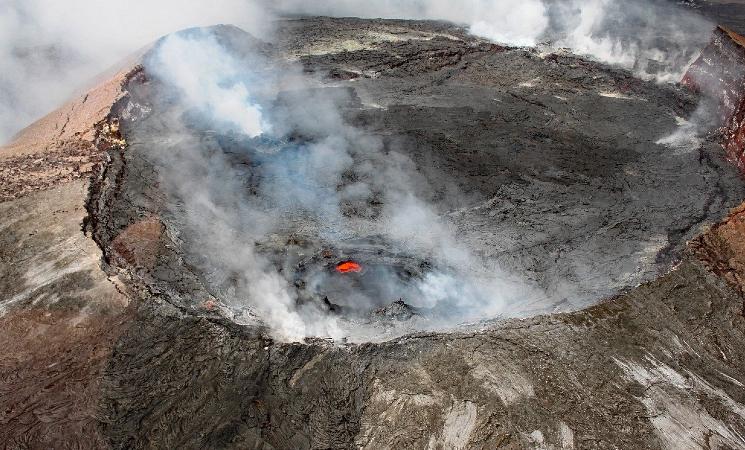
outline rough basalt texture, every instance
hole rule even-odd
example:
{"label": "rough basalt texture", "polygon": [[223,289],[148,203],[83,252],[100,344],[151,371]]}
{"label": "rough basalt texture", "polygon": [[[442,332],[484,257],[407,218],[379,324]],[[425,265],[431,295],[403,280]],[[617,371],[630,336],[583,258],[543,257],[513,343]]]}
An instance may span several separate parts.
{"label": "rough basalt texture", "polygon": [[104,431],[116,448],[204,447],[271,448],[532,448],[738,448],[744,445],[745,399],[742,341],[745,333],[739,294],[695,261],[686,261],[671,273],[630,293],[575,314],[512,321],[483,333],[414,335],[383,344],[348,345],[273,343],[251,335],[233,325],[186,315],[159,301],[141,305],[136,318],[117,345],[107,370],[104,407]]}
{"label": "rough basalt texture", "polygon": [[[675,129],[675,117],[691,113],[696,99],[681,91],[642,82],[625,73],[567,56],[542,57],[529,50],[494,47],[436,26],[426,36],[427,23],[413,23],[408,35],[400,31],[408,22],[314,19],[287,22],[283,52],[301,60],[306,71],[326,78],[333,88],[352,89],[357,97],[344,112],[349,121],[374,133],[396,136],[390,140],[409,153],[436,188],[434,198],[447,189],[445,178],[470,194],[474,203],[446,211],[460,228],[460,238],[545,282],[562,279],[583,283],[594,299],[568,295],[568,302],[598,301],[603,292],[631,291],[578,312],[503,322],[484,331],[416,334],[382,343],[338,344],[315,338],[296,345],[271,341],[260,327],[241,327],[220,316],[200,275],[173,239],[177,215],[157,188],[157,152],[175,153],[155,131],[168,110],[152,98],[158,81],[133,79],[116,110],[130,110],[129,102],[153,113],[122,123],[123,146],[110,152],[111,162],[94,186],[90,206],[93,231],[111,263],[121,268],[142,298],[133,321],[116,346],[106,372],[102,430],[115,448],[186,447],[311,448],[582,448],[741,447],[745,430],[743,353],[738,343],[745,332],[739,288],[720,279],[692,254],[679,259],[687,238],[743,197],[736,169],[724,163],[719,147],[710,143],[690,150],[672,149],[653,142]],[[156,214],[168,230],[155,240],[133,239],[129,236],[150,236]],[[305,39],[293,40],[309,32],[322,44],[304,51]],[[661,278],[633,289],[633,284],[672,267],[678,265]],[[722,252],[706,243],[699,251]]]}
{"label": "rough basalt texture", "polygon": [[705,96],[715,99],[718,104],[723,144],[730,159],[739,167],[741,171],[745,171],[745,38],[726,27],[719,26],[714,31],[711,43],[704,49],[699,57],[692,65],[683,78],[682,83],[695,90],[703,92]]}
{"label": "rough basalt texture", "polygon": [[106,81],[102,82],[31,125],[17,134],[12,142],[0,147],[0,201],[8,200],[74,180],[90,178],[97,165],[101,163],[105,146],[97,145],[96,141],[103,135],[115,134],[116,130],[104,123],[113,103],[123,95],[122,85],[137,69],[130,63]]}
{"label": "rough basalt texture", "polygon": [[126,318],[125,310],[129,302],[122,285],[108,278],[100,266],[101,254],[95,243],[81,232],[81,222],[86,214],[83,202],[87,195],[87,182],[77,180],[0,204],[0,331],[0,440],[3,448],[103,448],[108,441],[100,434],[97,420],[101,375]]}
{"label": "rough basalt texture", "polygon": [[[459,28],[424,22],[309,19],[288,22],[283,52],[360,97],[348,119],[372,131],[402,134],[414,159],[433,171],[432,179],[448,173],[473,195],[474,202],[450,213],[467,238],[497,254],[508,246],[504,259],[515,267],[532,267],[536,278],[562,277],[571,262],[596,256],[609,260],[587,265],[617,273],[633,273],[642,254],[648,280],[659,270],[667,273],[639,286],[622,275],[608,291],[627,290],[581,311],[505,321],[480,331],[415,334],[381,343],[343,344],[314,339],[292,344],[272,341],[260,327],[239,326],[224,317],[178,249],[172,216],[160,214],[166,198],[158,189],[157,168],[147,157],[164,145],[149,133],[147,114],[122,115],[131,102],[143,104],[152,85],[143,71],[134,72],[98,129],[96,147],[108,151],[91,187],[75,181],[0,203],[3,306],[0,369],[0,441],[9,448],[253,448],[257,449],[674,448],[741,448],[745,446],[745,322],[742,309],[742,210],[708,231],[686,251],[685,241],[744,198],[735,169],[725,164],[715,143],[681,152],[653,143],[675,129],[675,116],[690,114],[697,99],[684,92],[644,83],[623,72],[568,56],[541,57],[534,52],[467,41]],[[86,203],[89,214],[82,228],[95,234],[100,250],[80,229]],[[497,230],[486,241],[476,228]],[[322,44],[306,49],[306,34]]]}
{"label": "rough basalt texture", "polygon": [[[734,209],[726,219],[712,227],[709,231],[691,241],[689,247],[695,256],[701,260],[713,271],[725,279],[742,294],[742,290],[745,285],[745,204]],[[743,313],[745,315],[745,303]]]}

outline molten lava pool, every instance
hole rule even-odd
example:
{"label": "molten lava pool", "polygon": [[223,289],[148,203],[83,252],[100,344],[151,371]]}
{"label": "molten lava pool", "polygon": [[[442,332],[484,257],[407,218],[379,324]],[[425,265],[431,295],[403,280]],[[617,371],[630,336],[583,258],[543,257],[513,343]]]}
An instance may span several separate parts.
{"label": "molten lava pool", "polygon": [[353,272],[358,273],[362,271],[362,266],[354,261],[347,261],[339,263],[336,267],[336,270],[341,273],[348,273]]}

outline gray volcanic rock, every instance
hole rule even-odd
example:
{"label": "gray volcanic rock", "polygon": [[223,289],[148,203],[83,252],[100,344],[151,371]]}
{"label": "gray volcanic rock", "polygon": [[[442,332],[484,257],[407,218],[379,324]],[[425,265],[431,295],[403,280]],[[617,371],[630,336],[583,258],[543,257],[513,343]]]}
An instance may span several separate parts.
{"label": "gray volcanic rock", "polygon": [[182,447],[321,448],[573,448],[704,448],[710,441],[721,448],[742,447],[743,418],[742,405],[745,401],[742,341],[745,337],[740,296],[695,261],[688,261],[671,273],[626,295],[577,313],[507,322],[483,333],[413,335],[382,344],[344,345],[271,343],[233,324],[189,316],[158,300],[141,305],[137,317],[115,349],[106,373],[104,431],[116,448]]}
{"label": "gray volcanic rock", "polygon": [[[313,94],[279,93],[279,110],[293,102],[292,96],[315,95],[339,99],[346,122],[381,140],[380,159],[368,152],[356,155],[336,190],[372,179],[360,169],[368,164],[386,167],[386,160],[401,154],[413,165],[411,190],[455,226],[457,238],[474,256],[495,261],[541,293],[523,296],[504,307],[504,314],[515,316],[576,309],[651,279],[672,267],[686,241],[738,203],[745,195],[737,170],[726,162],[717,143],[709,142],[670,146],[658,142],[677,130],[677,122],[692,113],[697,98],[679,88],[643,82],[624,72],[568,56],[542,55],[531,49],[506,49],[468,37],[457,27],[419,22],[309,19],[287,22],[277,59],[291,54],[300,59],[305,71],[322,77]],[[225,154],[219,172],[244,187],[248,200],[261,197],[262,170],[275,164],[266,150],[242,154],[254,144],[193,124],[173,139],[171,117],[180,117],[169,96],[162,100],[156,93],[167,88],[148,75],[146,69],[130,81],[116,111],[148,110],[141,118],[120,121],[127,147],[111,154],[112,162],[92,200],[95,232],[109,258],[115,257],[111,242],[124,230],[145,218],[158,217],[178,245],[168,245],[157,263],[136,274],[159,292],[171,292],[176,302],[190,308],[211,297],[231,303],[216,285],[209,273],[224,270],[205,262],[203,245],[190,246],[187,208],[182,200],[157,187],[166,176],[161,168],[184,160],[187,135],[205,149],[196,153],[206,161]],[[375,219],[386,202],[373,192],[366,202],[340,206],[351,227],[339,230],[334,220],[318,220],[269,200],[265,213],[284,217],[272,241],[262,242],[262,252],[283,259],[289,242],[301,242],[299,253],[315,254],[345,242],[373,241],[379,233]],[[229,27],[217,30],[237,55],[254,47],[267,54],[274,52]],[[334,74],[343,69],[361,76],[340,81]],[[383,241],[384,250],[398,254],[402,249]],[[358,52],[336,47],[338,42],[359,47]],[[333,243],[318,237],[331,234],[339,235]],[[309,37],[293,47],[293,36]],[[427,261],[432,255],[414,255]]]}
{"label": "gray volcanic rock", "polygon": [[[128,95],[113,112],[140,108],[152,112],[121,124],[126,146],[110,153],[111,163],[91,190],[91,228],[110,262],[123,269],[142,297],[130,330],[118,341],[105,375],[103,431],[114,447],[389,448],[486,448],[509,447],[648,448],[717,445],[734,448],[744,444],[742,324],[740,295],[689,256],[666,276],[583,311],[479,326],[469,332],[414,334],[381,343],[341,344],[315,339],[289,345],[267,338],[259,315],[238,326],[210,306],[225,301],[184,241],[175,240],[183,212],[158,190],[159,160],[179,150],[159,133],[170,116],[169,105],[157,99],[158,81],[148,77],[146,69],[127,84]],[[735,168],[726,164],[716,143],[675,149],[655,142],[676,129],[676,117],[690,115],[697,99],[683,90],[641,82],[622,72],[568,56],[541,55],[531,49],[506,49],[468,38],[457,28],[419,22],[309,19],[288,22],[281,52],[299,58],[306,70],[323,76],[330,96],[340,88],[352,93],[343,109],[347,121],[383,138],[384,145],[402,150],[414,161],[430,192],[420,192],[457,225],[459,238],[484,255],[498,258],[513,271],[526,274],[550,292],[548,301],[522,305],[519,313],[576,308],[648,280],[680,259],[686,239],[741,200],[744,191]],[[165,232],[152,239],[153,258],[144,264],[121,255],[112,243],[141,223],[143,217],[163,223]],[[313,237],[324,232],[324,224],[308,223],[301,217],[292,219],[284,242],[312,242],[303,248],[314,251]],[[211,152],[232,152],[237,142],[229,137],[203,140]],[[449,189],[465,192],[468,204],[450,204]]]}
{"label": "gray volcanic rock", "polygon": [[[157,69],[151,52],[127,77],[109,115],[95,126],[95,146],[104,154],[88,190],[84,228],[103,252],[102,267],[117,286],[115,301],[92,304],[87,297],[109,285],[100,267],[78,267],[70,262],[93,245],[68,213],[63,227],[56,227],[51,208],[31,208],[35,201],[75,203],[79,181],[58,192],[46,191],[2,203],[6,215],[49,224],[45,232],[69,252],[59,261],[48,255],[37,263],[27,254],[42,254],[43,238],[29,238],[27,251],[4,251],[2,260],[25,270],[7,271],[0,292],[17,298],[2,321],[36,323],[55,307],[76,304],[101,323],[76,322],[64,308],[58,313],[66,326],[53,328],[63,367],[58,373],[32,331],[16,328],[4,342],[14,359],[0,364],[2,380],[36,380],[82,379],[79,398],[58,400],[41,387],[31,396],[1,390],[0,435],[9,447],[108,446],[115,448],[399,449],[526,448],[739,448],[745,446],[745,317],[742,293],[745,223],[741,211],[687,248],[686,243],[744,199],[745,190],[735,167],[728,165],[718,144],[705,139],[672,146],[659,143],[696,109],[697,96],[678,87],[642,82],[628,73],[567,55],[501,47],[473,38],[456,26],[429,22],[312,18],[284,21],[281,41],[268,46],[229,26],[207,30],[235,58],[262,58],[261,74],[286,73],[315,79],[294,92],[278,92],[268,112],[290,118],[298,104],[294,98],[333,99],[348,133],[376,153],[353,153],[336,189],[341,191],[376,174],[403,160],[414,191],[449,223],[473,260],[492,260],[540,295],[524,297],[495,314],[466,324],[440,320],[454,308],[416,314],[414,299],[385,291],[379,277],[397,280],[396,288],[407,288],[439,269],[437,257],[394,242],[377,228],[389,198],[375,192],[343,202],[339,210],[346,227],[265,199],[262,184],[276,176],[276,155],[320,140],[307,130],[325,119],[317,113],[306,129],[292,129],[280,136],[249,138],[204,124],[197,112],[183,109]],[[332,286],[324,312],[347,317],[349,342],[313,334],[300,343],[275,339],[266,312],[254,305],[240,305],[241,274],[218,257],[210,259],[211,243],[225,238],[232,249],[242,247],[242,221],[216,221],[207,213],[240,210],[248,202],[281,221],[255,248],[298,292],[298,308],[321,300],[311,288],[319,280]],[[171,190],[174,177],[220,190],[235,185],[242,196],[218,196],[218,201],[189,209],[205,190]],[[38,272],[43,295],[64,288],[57,280],[75,287],[65,304],[29,295],[35,288],[6,281],[24,274],[30,285]],[[179,171],[189,155],[215,164],[207,170]],[[59,418],[60,405],[83,405],[84,417]],[[345,296],[360,290],[379,301],[362,307]],[[359,261],[359,272],[337,273],[337,261]],[[18,236],[10,223],[0,230],[3,243]],[[376,310],[396,321],[369,320]],[[31,362],[23,364],[22,349],[32,352]],[[83,430],[81,440],[64,430]],[[131,302],[123,312],[121,296]]]}
{"label": "gray volcanic rock", "polygon": [[402,300],[401,299],[391,303],[391,304],[377,310],[373,311],[374,316],[399,320],[408,320],[417,314],[416,310]]}

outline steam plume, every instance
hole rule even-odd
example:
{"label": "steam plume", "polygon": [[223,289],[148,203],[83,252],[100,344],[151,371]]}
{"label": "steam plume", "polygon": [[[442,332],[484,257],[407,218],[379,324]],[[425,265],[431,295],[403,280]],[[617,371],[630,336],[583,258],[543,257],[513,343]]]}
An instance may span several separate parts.
{"label": "steam plume", "polygon": [[8,141],[15,132],[60,104],[93,77],[159,36],[184,28],[222,23],[234,24],[260,37],[270,35],[272,20],[279,14],[301,14],[446,20],[465,25],[476,35],[508,45],[527,46],[550,40],[555,47],[565,46],[578,53],[627,68],[642,76],[664,82],[677,81],[691,59],[707,40],[712,24],[680,7],[659,0],[615,2],[604,0],[469,0],[454,7],[452,2],[443,0],[364,1],[358,0],[323,0],[311,2],[295,0],[217,0],[208,3],[180,2],[175,0],[114,2],[79,0],[60,2],[52,0],[10,0],[0,4],[0,60],[3,70],[0,76],[0,143]]}
{"label": "steam plume", "polygon": [[[520,301],[542,295],[489,261],[480,260],[459,244],[445,216],[428,202],[426,181],[419,177],[405,154],[385,147],[380,140],[346,123],[342,110],[350,95],[323,89],[302,77],[299,68],[283,67],[278,71],[257,50],[238,57],[208,33],[192,32],[169,37],[161,42],[148,62],[148,70],[169,87],[178,103],[178,114],[163,118],[165,134],[157,152],[164,189],[179,200],[188,252],[199,255],[199,265],[219,298],[235,309],[250,305],[280,338],[294,340],[313,335],[344,336],[351,327],[313,303],[299,304],[298,293],[284,268],[256,249],[298,217],[315,225],[318,238],[336,243],[355,234],[345,230],[364,230],[369,235],[380,235],[391,245],[434,262],[434,268],[415,282],[411,292],[422,306],[440,311],[431,326],[451,325],[455,322],[510,313]],[[217,0],[204,7],[168,0],[153,4],[140,0],[117,5],[83,0],[64,3],[32,0],[0,5],[0,56],[5,70],[0,81],[0,141],[68,96],[86,79],[158,36],[188,26],[232,22],[260,35],[268,33],[267,21],[278,13],[300,13],[450,20],[468,26],[472,33],[505,44],[524,46],[547,41],[662,81],[675,80],[691,56],[708,36],[709,24],[673,7],[632,1],[621,6],[605,0],[574,0],[550,3],[539,0],[472,0],[457,8],[445,1],[370,2],[331,0],[311,3],[285,0],[270,8],[264,2]],[[271,150],[263,156],[262,179],[257,196],[247,196],[244,175],[225,154],[206,144],[201,131],[208,129],[236,137],[244,152],[263,141]],[[364,206],[373,195],[385,200],[378,217],[351,219],[340,212],[342,203],[350,202]],[[342,177],[355,166],[360,180],[342,184]],[[288,213],[281,216],[268,205]]]}
{"label": "steam plume", "polygon": [[632,0],[621,2],[606,0],[564,0],[560,1],[538,0],[471,0],[460,3],[458,7],[445,0],[420,0],[372,2],[353,0],[324,0],[312,3],[295,0],[282,0],[275,5],[282,13],[297,13],[321,15],[444,20],[468,26],[471,33],[496,42],[514,46],[532,46],[545,41],[555,48],[566,47],[575,53],[587,56],[634,71],[637,75],[662,82],[678,82],[688,65],[708,39],[713,25],[701,16],[670,3],[658,0]]}
{"label": "steam plume", "polygon": [[211,25],[218,23],[231,23],[249,30],[257,36],[267,32],[267,17],[263,9],[257,2],[240,0],[217,0],[209,2],[183,2],[175,0],[108,2],[93,0],[10,0],[0,2],[0,121],[0,144],[5,143],[20,129],[57,107],[77,91],[84,89],[91,79],[119,62],[124,58],[163,35],[188,27]]}
{"label": "steam plume", "polygon": [[[163,95],[179,102],[173,114],[165,114],[155,155],[164,189],[175,197],[176,215],[184,217],[184,244],[217,296],[236,312],[247,308],[258,313],[277,338],[291,340],[316,335],[354,338],[364,324],[330,315],[320,304],[298,302],[298,291],[293,284],[293,268],[257,251],[275,236],[294,232],[293,222],[312,230],[309,237],[337,245],[350,238],[380,237],[397,253],[414,255],[432,262],[433,270],[405,285],[393,274],[381,274],[381,291],[411,296],[406,300],[433,311],[427,327],[452,326],[463,320],[476,320],[509,312],[509,307],[536,293],[504,272],[493,262],[480,260],[458,243],[446,219],[418,193],[431,191],[406,155],[385,147],[380,140],[346,123],[341,109],[352,100],[345,91],[322,89],[300,76],[300,67],[282,66],[280,71],[256,53],[237,58],[211,35],[197,30],[170,36],[160,43],[145,67],[169,89]],[[261,164],[251,169],[261,180],[252,196],[244,184],[245,176],[226,153],[203,143],[199,130],[216,128],[238,140],[230,153],[245,154],[245,159],[261,159]],[[351,201],[365,205],[373,194],[383,198],[383,209],[376,218],[349,217],[341,213],[341,204]],[[214,107],[226,93],[236,93],[250,121],[236,120],[230,110]],[[350,290],[356,307],[368,310],[397,298],[370,298]],[[359,180],[342,190],[344,173],[357,169]],[[269,150],[255,151],[259,143],[269,143]],[[290,136],[305,136],[301,141],[291,141]]]}

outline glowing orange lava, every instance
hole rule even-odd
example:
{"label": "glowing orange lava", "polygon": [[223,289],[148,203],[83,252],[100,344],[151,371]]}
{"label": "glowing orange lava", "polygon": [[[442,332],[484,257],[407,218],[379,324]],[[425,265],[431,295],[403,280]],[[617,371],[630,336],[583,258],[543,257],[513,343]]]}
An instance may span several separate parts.
{"label": "glowing orange lava", "polygon": [[354,261],[346,261],[340,263],[336,265],[336,270],[341,273],[357,272],[357,273],[362,271],[362,266]]}

